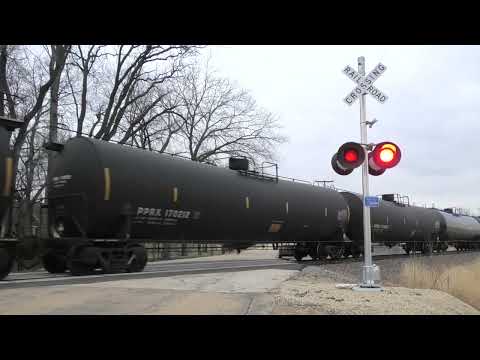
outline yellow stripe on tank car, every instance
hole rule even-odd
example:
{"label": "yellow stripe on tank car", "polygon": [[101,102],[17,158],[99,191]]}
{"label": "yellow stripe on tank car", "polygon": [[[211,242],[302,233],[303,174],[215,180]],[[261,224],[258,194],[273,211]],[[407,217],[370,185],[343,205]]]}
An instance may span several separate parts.
{"label": "yellow stripe on tank car", "polygon": [[175,204],[178,200],[178,189],[179,188],[175,187],[173,189],[173,201]]}
{"label": "yellow stripe on tank car", "polygon": [[13,158],[9,157],[6,157],[5,162],[5,181],[4,185],[3,196],[9,196],[11,192],[12,181],[13,171]]}
{"label": "yellow stripe on tank car", "polygon": [[111,180],[110,169],[108,168],[104,168],[104,177],[105,185],[104,200],[110,200],[111,192]]}

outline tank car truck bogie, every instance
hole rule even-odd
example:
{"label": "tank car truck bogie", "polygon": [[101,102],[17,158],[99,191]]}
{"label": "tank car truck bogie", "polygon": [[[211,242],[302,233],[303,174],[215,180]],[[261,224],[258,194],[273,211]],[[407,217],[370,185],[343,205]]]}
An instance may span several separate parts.
{"label": "tank car truck bogie", "polygon": [[301,261],[305,256],[310,256],[312,260],[324,260],[328,258],[333,260],[341,258],[347,258],[351,256],[355,258],[360,257],[364,250],[345,236],[344,231],[340,228],[331,238],[319,241],[301,242],[296,243],[294,252],[294,256],[297,261]]}
{"label": "tank car truck bogie", "polygon": [[131,272],[142,272],[148,262],[147,253],[145,247],[139,243],[133,242],[117,241],[116,246],[112,246],[112,239],[108,239],[111,241],[105,242],[101,241],[91,242],[82,241],[75,245],[72,245],[64,256],[66,266],[72,275],[87,275],[95,273],[97,270],[106,273]]}

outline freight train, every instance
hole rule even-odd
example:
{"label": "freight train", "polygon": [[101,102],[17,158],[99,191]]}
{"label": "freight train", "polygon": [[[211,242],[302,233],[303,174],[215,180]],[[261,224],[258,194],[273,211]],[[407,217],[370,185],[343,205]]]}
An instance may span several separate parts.
{"label": "freight train", "polygon": [[[47,149],[54,152],[53,172],[48,183],[48,202],[43,208],[44,223],[39,250],[45,269],[54,274],[68,271],[73,275],[89,274],[95,271],[113,272],[126,271],[133,272],[142,271],[148,261],[143,243],[154,241],[174,241],[223,243],[236,249],[258,243],[295,243],[295,259],[300,260],[308,255],[313,258],[361,256],[363,249],[363,227],[362,199],[360,195],[288,180],[250,170],[246,159],[231,158],[228,169],[84,137],[75,137],[62,144],[48,144]],[[406,252],[419,251],[426,253],[445,250],[450,243],[460,249],[476,247],[480,238],[480,220],[433,209],[410,206],[391,196],[383,196],[379,207],[372,209],[372,241],[390,246],[402,244]],[[0,239],[0,277],[6,277],[21,244]],[[0,178],[6,190],[11,180],[11,163],[8,146],[0,150]],[[10,193],[4,191],[1,198],[0,215],[7,213]]]}
{"label": "freight train", "polygon": [[[405,198],[394,194],[384,194],[379,201],[379,206],[370,209],[371,215],[371,223],[372,243],[381,244],[390,247],[400,244],[407,254],[418,251],[430,255],[433,251],[442,252],[447,250],[450,245],[460,250],[480,249],[480,222],[479,218],[454,213],[451,209],[439,210],[439,209],[411,206]],[[348,222],[344,232],[345,242],[327,245],[323,242],[316,244],[297,244],[295,251],[295,258],[299,260],[308,255],[314,259],[330,257],[335,258],[352,256],[356,257],[360,256],[363,249],[363,209],[362,196],[351,192],[340,192],[348,206],[349,214]]]}

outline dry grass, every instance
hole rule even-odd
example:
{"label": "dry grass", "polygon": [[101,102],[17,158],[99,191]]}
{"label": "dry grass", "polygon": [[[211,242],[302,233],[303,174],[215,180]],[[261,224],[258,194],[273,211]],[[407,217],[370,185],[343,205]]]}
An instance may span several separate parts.
{"label": "dry grass", "polygon": [[480,310],[480,259],[475,260],[477,261],[461,265],[448,267],[444,265],[430,265],[413,260],[404,264],[401,271],[400,278],[401,285],[411,288],[416,288],[435,289],[444,291],[458,298],[476,308]]}

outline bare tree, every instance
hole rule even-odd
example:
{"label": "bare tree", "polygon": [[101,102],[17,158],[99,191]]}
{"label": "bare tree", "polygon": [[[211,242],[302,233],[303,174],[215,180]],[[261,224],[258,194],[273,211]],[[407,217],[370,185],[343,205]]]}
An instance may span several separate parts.
{"label": "bare tree", "polygon": [[173,113],[180,105],[179,99],[173,93],[169,88],[161,90],[161,94],[153,93],[137,101],[126,113],[126,127],[122,130],[123,136],[119,142],[120,144],[124,144],[128,141],[142,148],[162,152],[166,150],[173,138],[181,129],[183,125]]}
{"label": "bare tree", "polygon": [[[91,82],[93,77],[92,70],[98,59],[107,55],[100,51],[105,47],[101,45],[92,45],[87,47],[81,46],[77,46],[71,50],[70,62],[67,64],[66,75],[67,81],[71,91],[71,95],[75,106],[75,112],[77,125],[76,130],[77,137],[83,135],[83,126],[87,112],[87,100],[89,85],[89,81]],[[80,72],[81,80],[80,91],[76,91],[74,81],[72,77],[76,70]],[[77,93],[80,93],[79,98]]]}
{"label": "bare tree", "polygon": [[[99,139],[110,140],[117,136],[123,144],[132,136],[143,127],[147,116],[151,115],[153,110],[157,108],[167,94],[165,83],[175,77],[176,73],[184,67],[182,59],[194,52],[195,48],[187,46],[162,46],[158,45],[136,46],[121,46],[116,48],[113,53],[106,53],[109,58],[115,60],[113,68],[109,68],[111,62],[107,61],[105,65],[104,72],[108,78],[102,84],[103,99],[96,104],[96,119],[90,128],[89,135]],[[160,116],[153,115],[149,120],[153,121]],[[117,133],[123,128],[123,134]],[[141,110],[137,104],[142,104]],[[127,113],[130,113],[127,122]]]}
{"label": "bare tree", "polygon": [[42,126],[42,117],[48,113],[48,108],[44,108],[43,111],[37,113],[32,124],[27,134],[25,144],[20,154],[17,174],[16,189],[15,193],[18,203],[18,213],[17,217],[18,221],[17,227],[19,236],[31,236],[33,212],[33,206],[39,199],[46,185],[45,181],[47,173],[47,155],[42,146],[47,137],[46,130],[48,126]]}
{"label": "bare tree", "polygon": [[277,132],[280,128],[276,119],[272,114],[259,108],[253,98],[247,91],[236,88],[229,80],[217,77],[209,70],[208,65],[203,70],[197,65],[188,68],[183,72],[182,81],[177,85],[175,90],[180,100],[180,105],[172,112],[182,121],[183,125],[180,130],[184,141],[184,147],[192,160],[216,162],[223,155],[245,156],[255,163],[262,160],[273,160],[276,145],[287,140]]}
{"label": "bare tree", "polygon": [[43,106],[45,98],[51,86],[60,76],[70,49],[70,45],[55,45],[56,57],[50,57],[49,66],[45,68],[45,57],[38,55],[34,49],[25,46],[20,47],[0,45],[0,83],[1,113],[10,117],[22,119],[23,123],[13,140],[13,164],[14,172],[12,184],[16,184],[21,153],[30,130],[37,126],[31,126],[31,120],[37,117]]}
{"label": "bare tree", "polygon": [[[7,73],[7,64],[9,60],[15,63],[18,59],[10,57],[13,53],[9,54],[8,45],[0,45],[0,65],[2,65],[2,69],[0,69],[0,98],[4,99],[6,96],[6,106],[8,110],[8,116],[15,119],[18,118],[17,106],[20,104],[14,98],[21,99],[24,105],[21,118],[24,123],[20,131],[17,141],[24,139],[29,123],[35,116],[41,108],[46,95],[56,78],[59,77],[63,69],[70,47],[62,45],[56,46],[58,54],[57,61],[53,65],[46,80],[42,83],[37,83],[45,78],[39,73],[38,64],[26,65],[22,64],[12,71],[18,73],[14,75]],[[18,86],[18,82],[13,84],[18,92],[12,93],[12,84],[9,83],[9,74],[11,78],[19,75],[29,84],[26,86],[28,95],[19,93],[22,89]],[[33,62],[38,61],[38,56],[34,54],[26,47],[24,57],[25,58],[32,56]],[[29,89],[33,86],[38,88],[34,98],[29,97]],[[5,104],[2,108],[3,114],[5,114]],[[26,96],[30,101],[24,101]],[[26,68],[30,65],[30,69]]]}
{"label": "bare tree", "polygon": [[[60,92],[60,85],[63,68],[64,68],[67,56],[63,47],[56,45],[50,45],[51,49],[49,67],[49,75],[53,80],[50,89],[50,95],[49,102],[50,100],[49,117],[49,142],[57,142],[58,138],[57,134],[58,132],[58,112]],[[53,164],[52,160],[54,156],[52,152],[48,152],[48,166],[47,183],[51,177]],[[59,69],[58,73],[55,74],[56,69]]]}

